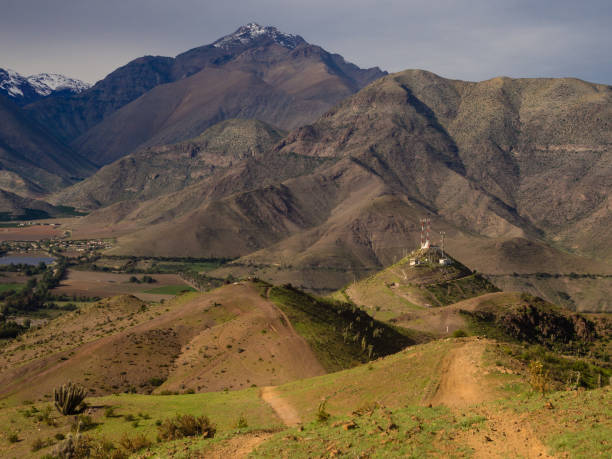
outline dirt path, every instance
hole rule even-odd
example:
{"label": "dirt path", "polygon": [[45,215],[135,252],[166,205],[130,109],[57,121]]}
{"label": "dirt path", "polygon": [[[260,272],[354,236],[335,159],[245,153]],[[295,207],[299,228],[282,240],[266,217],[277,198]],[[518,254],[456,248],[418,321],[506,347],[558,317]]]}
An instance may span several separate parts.
{"label": "dirt path", "polygon": [[469,341],[464,344],[451,350],[444,363],[440,385],[431,401],[432,405],[443,405],[454,408],[460,408],[494,399],[494,394],[482,380],[481,361],[485,346],[484,342],[474,341]]}
{"label": "dirt path", "polygon": [[431,401],[432,405],[444,405],[449,407],[459,415],[465,414],[485,416],[486,420],[482,428],[466,431],[455,438],[461,443],[469,445],[473,450],[474,458],[520,457],[531,458],[550,458],[545,447],[531,429],[526,420],[511,412],[501,411],[497,407],[473,406],[496,399],[496,389],[486,381],[482,362],[482,358],[487,342],[483,340],[470,340],[452,350],[447,357],[442,372],[442,378],[437,391]]}
{"label": "dirt path", "polygon": [[295,426],[301,423],[301,420],[296,410],[284,399],[280,397],[275,387],[271,386],[262,388],[260,396],[265,402],[269,404],[283,422],[286,425],[290,427]]}
{"label": "dirt path", "polygon": [[226,459],[230,458],[235,459],[240,459],[245,458],[262,443],[264,442],[273,435],[269,433],[253,433],[249,434],[236,436],[214,447],[214,449],[204,451],[202,456],[194,456],[209,459]]}

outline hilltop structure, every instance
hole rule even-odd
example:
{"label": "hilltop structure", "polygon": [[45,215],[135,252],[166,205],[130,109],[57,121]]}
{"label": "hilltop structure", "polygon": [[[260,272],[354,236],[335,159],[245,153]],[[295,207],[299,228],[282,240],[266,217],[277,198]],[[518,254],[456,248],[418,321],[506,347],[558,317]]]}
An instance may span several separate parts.
{"label": "hilltop structure", "polygon": [[436,263],[443,266],[447,266],[452,264],[452,259],[447,256],[444,251],[444,241],[446,233],[442,231],[440,232],[441,240],[441,246],[432,245],[430,237],[431,231],[431,219],[429,217],[420,219],[421,225],[421,240],[420,247],[417,251],[413,252],[414,256],[410,258],[410,266],[415,266],[427,263]]}

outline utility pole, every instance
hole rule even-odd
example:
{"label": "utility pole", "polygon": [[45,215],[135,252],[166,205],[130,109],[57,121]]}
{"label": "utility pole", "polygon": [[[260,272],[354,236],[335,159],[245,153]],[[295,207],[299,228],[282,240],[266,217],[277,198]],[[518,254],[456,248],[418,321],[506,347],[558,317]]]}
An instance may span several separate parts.
{"label": "utility pole", "polygon": [[441,244],[442,258],[445,258],[444,249],[445,234],[447,234],[443,231],[440,232],[441,238]]}

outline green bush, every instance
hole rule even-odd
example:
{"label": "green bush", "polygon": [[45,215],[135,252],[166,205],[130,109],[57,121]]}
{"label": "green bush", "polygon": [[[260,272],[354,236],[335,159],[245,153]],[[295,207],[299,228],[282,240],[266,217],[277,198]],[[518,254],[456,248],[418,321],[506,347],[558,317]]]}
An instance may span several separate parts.
{"label": "green bush", "polygon": [[242,414],[238,419],[236,423],[236,428],[239,429],[243,429],[248,427],[248,423],[246,419]]}
{"label": "green bush", "polygon": [[138,434],[133,437],[130,437],[124,434],[119,443],[127,452],[132,453],[136,452],[142,449],[150,447],[152,443],[144,434]]}
{"label": "green bush", "polygon": [[456,330],[452,333],[452,337],[456,338],[467,337],[468,335],[464,330],[460,329],[459,329],[457,330]]}
{"label": "green bush", "polygon": [[316,421],[322,423],[328,421],[331,415],[325,410],[326,404],[326,399],[319,404],[316,415]]}
{"label": "green bush", "polygon": [[31,446],[31,452],[35,452],[50,445],[52,443],[48,440],[43,440],[39,438],[36,438],[33,442]]}
{"label": "green bush", "polygon": [[205,438],[213,438],[216,432],[216,427],[212,424],[206,416],[195,417],[192,415],[178,415],[175,417],[164,420],[158,428],[159,438],[165,441],[178,439],[191,436],[201,436]]}

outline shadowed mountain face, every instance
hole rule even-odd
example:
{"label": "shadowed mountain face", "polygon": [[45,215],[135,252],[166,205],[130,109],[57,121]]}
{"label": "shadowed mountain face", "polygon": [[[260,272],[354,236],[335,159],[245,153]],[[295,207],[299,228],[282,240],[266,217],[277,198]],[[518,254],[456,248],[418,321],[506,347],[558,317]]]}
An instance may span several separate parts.
{"label": "shadowed mountain face", "polygon": [[[120,203],[92,214],[88,220],[140,226],[144,229],[120,240],[117,251],[145,254],[198,254],[204,256],[244,256],[241,266],[272,264],[284,259],[300,272],[296,275],[308,286],[316,285],[318,273],[304,274],[309,269],[332,268],[345,273],[370,271],[390,262],[416,243],[418,217],[433,214],[434,229],[447,231],[449,249],[459,254],[472,267],[485,272],[590,271],[609,270],[609,266],[550,248],[548,238],[586,255],[610,259],[610,254],[593,246],[610,247],[609,238],[594,243],[589,234],[607,234],[609,226],[610,154],[611,87],[567,79],[495,79],[479,83],[447,80],[425,71],[407,71],[381,78],[342,102],[313,124],[294,130],[271,151],[261,157],[249,159],[178,192],[153,201]],[[518,261],[501,255],[509,245],[520,247],[524,256]],[[323,276],[331,289],[351,278],[344,274]]]}
{"label": "shadowed mountain face", "polygon": [[60,138],[71,143],[78,151],[99,165],[110,163],[139,147],[173,143],[194,137],[213,124],[228,118],[256,118],[284,129],[294,128],[312,121],[336,103],[385,73],[376,68],[364,70],[344,61],[341,56],[329,53],[318,46],[308,44],[301,37],[283,33],[274,28],[249,24],[212,44],[193,49],[173,58],[147,56],[136,60],[117,70],[85,92],[69,98],[48,98],[25,107],[31,114]]}
{"label": "shadowed mountain face", "polygon": [[52,137],[38,124],[22,112],[19,107],[0,94],[0,188],[23,195],[35,196],[65,187],[86,176],[91,174],[95,168],[92,164]]}
{"label": "shadowed mountain face", "polygon": [[197,137],[180,143],[141,149],[118,160],[104,167],[88,179],[64,190],[54,197],[53,202],[67,203],[86,209],[94,209],[125,200],[145,200],[180,190],[211,176],[221,174],[247,158],[259,155],[272,148],[282,137],[284,133],[258,120],[232,119],[216,124]]}

